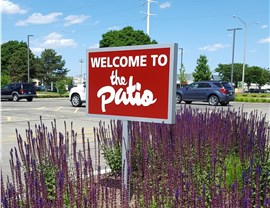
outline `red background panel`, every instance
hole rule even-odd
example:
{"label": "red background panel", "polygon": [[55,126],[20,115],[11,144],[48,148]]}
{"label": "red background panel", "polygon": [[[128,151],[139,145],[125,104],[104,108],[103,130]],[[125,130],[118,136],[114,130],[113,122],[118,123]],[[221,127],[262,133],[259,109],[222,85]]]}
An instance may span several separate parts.
{"label": "red background panel", "polygon": [[[88,58],[88,104],[88,114],[112,115],[115,116],[142,117],[148,118],[167,119],[168,117],[168,104],[169,82],[170,60],[170,47],[166,48],[159,48],[143,49],[131,50],[109,51],[88,52]],[[132,106],[131,104],[125,105],[123,103],[116,105],[114,101],[105,106],[107,112],[102,112],[102,107],[101,99],[97,95],[98,90],[105,86],[112,86],[116,91],[122,87],[125,93],[127,85],[112,85],[110,78],[112,71],[116,71],[117,69],[118,77],[124,77],[128,84],[130,76],[133,76],[133,85],[137,82],[141,84],[141,90],[133,93],[140,92],[141,96],[146,89],[151,91],[157,100],[155,103],[148,106]],[[147,55],[147,67],[122,67],[94,68],[91,64],[90,58],[99,57],[110,57],[110,60],[117,56],[121,57],[124,56],[138,56],[140,55]],[[160,55],[163,54],[167,55],[168,61],[165,66],[158,66],[160,65],[153,66],[151,55],[154,54]]]}

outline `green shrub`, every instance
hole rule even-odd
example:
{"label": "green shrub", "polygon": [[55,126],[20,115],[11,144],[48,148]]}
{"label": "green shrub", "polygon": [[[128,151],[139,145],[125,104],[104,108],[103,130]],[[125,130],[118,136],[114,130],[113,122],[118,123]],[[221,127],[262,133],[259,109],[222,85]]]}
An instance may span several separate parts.
{"label": "green shrub", "polygon": [[7,75],[1,75],[1,87],[11,82],[11,80],[9,76]]}
{"label": "green shrub", "polygon": [[226,185],[228,189],[233,183],[235,183],[234,182],[236,178],[238,182],[241,183],[241,179],[243,170],[243,166],[240,159],[239,155],[232,153],[234,154],[229,154],[225,159],[225,164],[224,164],[226,168]]}
{"label": "green shrub", "polygon": [[56,82],[56,87],[59,94],[61,95],[65,94],[67,90],[66,89],[66,84],[65,80],[61,80],[61,81]]}
{"label": "green shrub", "polygon": [[103,151],[104,159],[106,160],[107,166],[108,164],[110,168],[112,173],[119,174],[121,174],[122,167],[121,150],[119,146],[118,146],[111,147],[103,147]]}
{"label": "green shrub", "polygon": [[47,163],[45,164],[39,164],[38,167],[38,172],[44,176],[45,184],[47,188],[48,192],[48,199],[53,200],[57,199],[56,198],[56,178],[55,176],[57,172],[57,167],[52,164]]}

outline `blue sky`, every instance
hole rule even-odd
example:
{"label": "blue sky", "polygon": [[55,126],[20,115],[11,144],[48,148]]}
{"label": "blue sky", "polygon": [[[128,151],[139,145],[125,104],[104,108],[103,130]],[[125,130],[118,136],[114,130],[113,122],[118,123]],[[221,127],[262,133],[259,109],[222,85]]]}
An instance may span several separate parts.
{"label": "blue sky", "polygon": [[[146,24],[147,0],[55,0],[0,0],[2,24],[1,43],[14,40],[27,42],[27,35],[35,35],[30,40],[30,49],[35,55],[40,56],[41,51],[47,48],[53,48],[66,62],[65,67],[69,69],[69,76],[78,76],[81,72],[80,60],[83,59],[82,67],[85,72],[86,52],[88,48],[97,48],[103,34],[111,30],[118,30],[130,25],[136,30],[143,30],[146,34]],[[178,47],[184,48],[183,61],[187,74],[193,72],[196,66],[196,61],[200,55],[206,55],[212,73],[219,63],[230,64],[232,60],[232,53],[233,33],[226,30],[233,28],[244,27],[240,20],[232,17],[235,15],[244,21],[247,25],[246,63],[251,66],[258,66],[269,69],[269,45],[270,41],[269,30],[269,0],[160,0],[150,4],[150,19],[150,37],[163,44],[172,43],[178,43]],[[244,43],[244,30],[236,32],[235,52],[234,63],[243,63]],[[180,67],[180,52],[179,50],[178,67]]]}

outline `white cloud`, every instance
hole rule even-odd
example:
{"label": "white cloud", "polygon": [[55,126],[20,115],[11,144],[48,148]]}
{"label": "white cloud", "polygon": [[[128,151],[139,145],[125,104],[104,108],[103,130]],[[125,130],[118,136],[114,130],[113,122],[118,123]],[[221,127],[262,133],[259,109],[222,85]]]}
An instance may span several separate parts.
{"label": "white cloud", "polygon": [[64,26],[67,26],[75,24],[80,24],[87,20],[90,16],[82,15],[70,15],[65,18],[66,24],[65,22]]}
{"label": "white cloud", "polygon": [[6,14],[23,14],[27,12],[27,11],[21,8],[20,7],[19,5],[7,0],[0,0],[0,3],[1,13]]}
{"label": "white cloud", "polygon": [[260,43],[270,43],[270,37],[265,38],[261,39],[257,42]]}
{"label": "white cloud", "polygon": [[120,27],[116,26],[110,26],[112,27],[109,27],[106,29],[110,31],[111,30],[120,30]]}
{"label": "white cloud", "polygon": [[95,22],[91,24],[93,25],[97,25],[101,22],[99,21],[95,21]]}
{"label": "white cloud", "polygon": [[171,3],[169,2],[166,2],[162,3],[159,5],[160,9],[163,9],[171,7]]}
{"label": "white cloud", "polygon": [[33,52],[36,56],[37,54],[37,56],[41,54],[42,51],[44,51],[44,48],[40,47],[29,47],[31,48],[31,52]]}
{"label": "white cloud", "polygon": [[268,25],[262,25],[261,28],[264,29],[268,28]]}
{"label": "white cloud", "polygon": [[99,44],[97,44],[99,43],[95,44],[89,47],[89,49],[92,49],[99,48]]}
{"label": "white cloud", "polygon": [[209,52],[214,51],[224,48],[229,47],[229,45],[221,44],[214,44],[212,45],[207,45],[199,48],[199,50],[204,51],[211,51]]}
{"label": "white cloud", "polygon": [[60,16],[63,14],[59,12],[57,13],[51,13],[47,15],[43,15],[40,13],[34,13],[25,20],[21,20],[16,23],[17,26],[24,26],[30,24],[49,24],[57,21],[59,16]]}
{"label": "white cloud", "polygon": [[76,41],[73,39],[67,39],[63,38],[63,35],[55,32],[54,32],[52,33],[51,33],[45,37],[44,38],[44,43],[41,45],[45,48],[55,48],[72,47],[76,47],[77,45]]}

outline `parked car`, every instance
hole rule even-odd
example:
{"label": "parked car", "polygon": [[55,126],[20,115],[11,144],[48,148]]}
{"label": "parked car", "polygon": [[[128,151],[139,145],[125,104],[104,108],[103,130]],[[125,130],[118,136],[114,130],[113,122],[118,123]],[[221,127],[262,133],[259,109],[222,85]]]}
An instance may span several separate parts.
{"label": "parked car", "polygon": [[46,87],[44,86],[35,86],[36,91],[47,91]]}
{"label": "parked car", "polygon": [[223,106],[224,106],[228,105],[230,101],[234,101],[235,99],[235,92],[233,87],[229,82],[219,81],[201,81],[197,82],[194,82],[185,87],[179,88],[177,89],[176,94],[176,101],[177,103],[181,103],[183,101],[188,104],[192,103],[194,101],[199,101],[208,102],[209,104],[210,105],[215,106],[219,104],[219,103]]}
{"label": "parked car", "polygon": [[1,90],[1,100],[8,100],[16,102],[22,99],[26,99],[29,102],[31,102],[36,95],[36,91],[34,85],[30,83],[25,83],[19,82],[21,83],[14,83],[8,84],[2,87]]}
{"label": "parked car", "polygon": [[248,89],[247,93],[263,93],[266,91],[263,89],[257,89],[251,88],[249,89]]}
{"label": "parked car", "polygon": [[86,102],[86,87],[85,83],[83,84],[79,84],[75,87],[71,88],[69,92],[69,99],[72,105],[72,106],[76,107],[80,107],[82,104]]}

